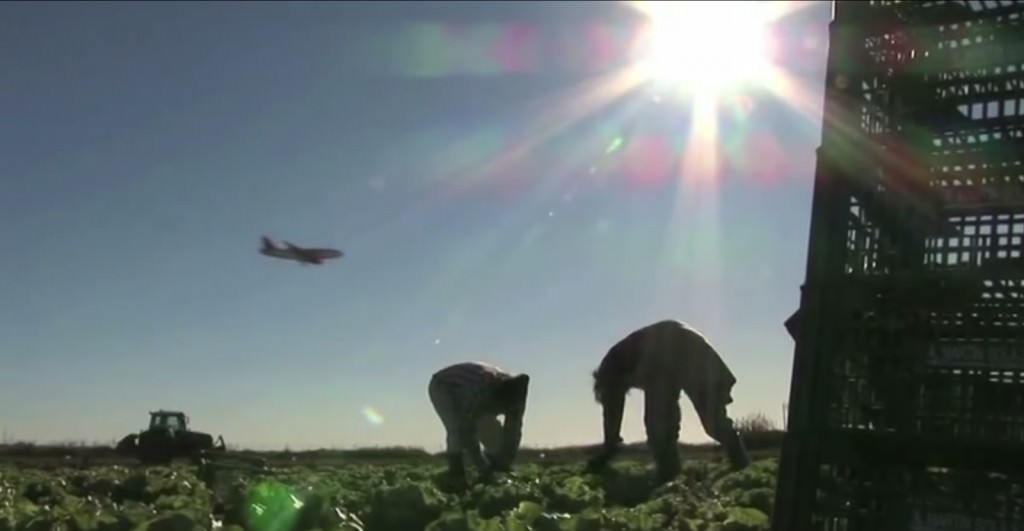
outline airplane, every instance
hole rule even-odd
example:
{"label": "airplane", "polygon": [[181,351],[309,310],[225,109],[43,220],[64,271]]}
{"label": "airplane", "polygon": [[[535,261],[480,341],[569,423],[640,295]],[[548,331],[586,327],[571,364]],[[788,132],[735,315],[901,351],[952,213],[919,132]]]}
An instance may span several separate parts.
{"label": "airplane", "polygon": [[294,260],[304,265],[322,265],[325,260],[334,259],[342,257],[343,253],[338,250],[326,248],[305,248],[297,246],[288,242],[282,242],[285,247],[280,247],[268,237],[263,236],[260,250],[260,254],[271,257]]}

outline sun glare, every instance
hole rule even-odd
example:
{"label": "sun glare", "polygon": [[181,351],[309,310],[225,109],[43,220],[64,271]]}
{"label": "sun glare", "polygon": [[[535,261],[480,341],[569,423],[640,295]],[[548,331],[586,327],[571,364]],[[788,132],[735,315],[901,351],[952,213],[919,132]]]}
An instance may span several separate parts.
{"label": "sun glare", "polygon": [[636,42],[636,66],[643,78],[659,86],[695,95],[716,96],[763,82],[772,74],[771,41],[768,29],[771,16],[764,7],[767,2],[739,1],[650,1],[633,4],[647,16],[648,24]]}

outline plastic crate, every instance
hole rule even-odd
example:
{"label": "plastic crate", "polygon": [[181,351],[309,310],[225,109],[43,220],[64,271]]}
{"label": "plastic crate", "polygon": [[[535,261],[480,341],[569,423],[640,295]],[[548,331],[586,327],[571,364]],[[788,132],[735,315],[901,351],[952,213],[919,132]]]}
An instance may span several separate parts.
{"label": "plastic crate", "polygon": [[1018,531],[1024,528],[1024,479],[992,473],[968,472],[923,467],[842,465],[820,467],[821,478],[814,516],[807,531],[946,531]]}
{"label": "plastic crate", "polygon": [[[998,9],[978,9],[978,18],[928,26],[871,22],[836,31],[847,41],[863,47],[840,64],[832,82],[846,87],[833,106],[834,119],[844,123],[831,141],[848,189],[847,274],[889,273],[899,270],[981,263],[993,259],[1009,260],[1023,266],[1021,239],[1024,235],[1024,3],[994,3]],[[862,3],[849,12],[895,12],[900,3]],[[929,13],[929,8],[901,7],[903,13]]]}
{"label": "plastic crate", "polygon": [[[786,326],[799,341],[789,404],[810,403],[791,412],[773,523],[775,531],[843,530],[980,529],[1024,531],[1024,307],[1024,1],[974,0],[941,2],[851,1],[835,3],[822,146],[819,155],[805,300],[811,318],[794,315]],[[813,329],[796,333],[796,323]]]}
{"label": "plastic crate", "polygon": [[893,432],[909,436],[921,436],[932,443],[969,440],[1024,444],[1024,328],[1022,324],[1024,285],[1021,280],[1005,281],[1012,289],[984,291],[971,283],[958,283],[926,277],[916,283],[896,278],[856,284],[859,298],[848,298],[845,307],[847,318],[836,330],[825,379],[818,382],[828,392],[818,395],[829,403],[822,428]]}
{"label": "plastic crate", "polygon": [[934,441],[962,440],[1024,442],[1024,211],[1024,2],[863,2],[837,10],[837,25],[848,24],[841,37],[863,48],[843,61],[850,83],[839,104],[848,123],[836,132],[841,138],[833,141],[848,150],[841,164],[848,190],[842,238],[845,242],[842,263],[828,284],[846,296],[829,345],[827,375],[829,392],[818,393],[828,403],[823,429],[877,430],[927,437]]}

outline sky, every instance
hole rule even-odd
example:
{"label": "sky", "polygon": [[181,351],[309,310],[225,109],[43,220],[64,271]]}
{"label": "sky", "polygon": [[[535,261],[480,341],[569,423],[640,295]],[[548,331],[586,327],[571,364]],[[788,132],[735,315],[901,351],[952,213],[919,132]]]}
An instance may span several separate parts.
{"label": "sky", "polygon": [[[0,278],[0,429],[5,440],[108,442],[146,425],[150,409],[182,409],[195,427],[251,449],[411,445],[440,450],[445,436],[425,390],[431,373],[451,363],[477,359],[532,376],[523,445],[595,444],[601,440],[601,412],[590,391],[590,374],[610,346],[633,329],[667,317],[688,322],[707,335],[738,378],[730,411],[734,418],[759,411],[779,421],[788,396],[793,344],[781,324],[797,308],[804,272],[815,154],[819,141],[829,2],[811,2],[775,22],[776,63],[789,79],[784,91],[750,85],[720,98],[713,139],[697,125],[698,105],[661,85],[643,82],[613,91],[630,61],[629,42],[644,18],[626,5],[608,2],[0,3]],[[319,268],[258,255],[259,236],[342,249],[346,256]],[[642,393],[628,400],[623,437],[642,440]],[[706,441],[692,408],[684,399],[682,440]]]}

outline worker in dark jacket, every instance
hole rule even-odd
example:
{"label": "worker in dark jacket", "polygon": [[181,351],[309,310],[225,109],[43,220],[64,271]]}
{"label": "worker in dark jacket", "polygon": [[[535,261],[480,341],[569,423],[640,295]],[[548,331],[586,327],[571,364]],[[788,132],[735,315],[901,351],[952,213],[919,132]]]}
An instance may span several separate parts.
{"label": "worker in dark jacket", "polygon": [[704,430],[709,436],[723,445],[734,468],[741,469],[749,465],[749,458],[740,437],[726,411],[726,406],[732,402],[731,391],[736,379],[706,338],[696,330],[678,321],[664,320],[634,331],[611,348],[593,374],[595,399],[603,406],[604,444],[601,452],[590,459],[587,466],[592,470],[603,468],[618,452],[622,443],[620,432],[626,393],[633,388],[644,392],[645,406],[644,420],[648,445],[654,456],[659,481],[669,481],[680,473],[678,444],[681,416],[678,399],[681,391],[687,394],[699,416]]}
{"label": "worker in dark jacket", "polygon": [[[447,432],[446,450],[449,472],[458,483],[465,482],[464,451],[468,453],[473,464],[484,477],[494,472],[506,472],[510,470],[521,443],[523,417],[525,409],[530,376],[524,374],[512,375],[492,365],[478,362],[464,362],[447,367],[433,374],[428,387],[430,399]],[[481,452],[481,442],[487,454],[486,458]],[[504,425],[498,419],[498,415],[504,416]]]}

